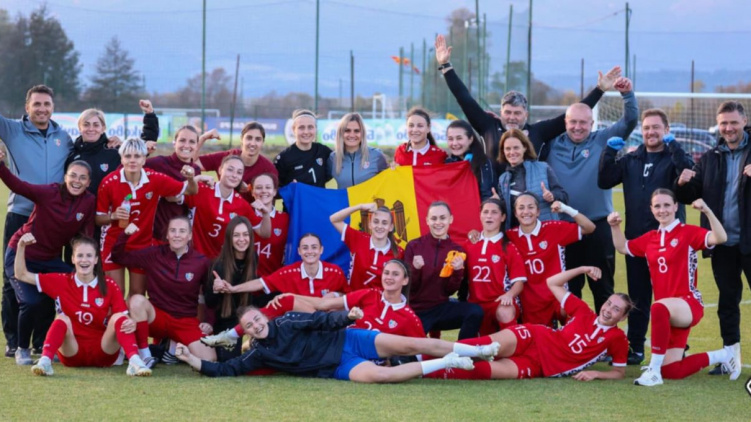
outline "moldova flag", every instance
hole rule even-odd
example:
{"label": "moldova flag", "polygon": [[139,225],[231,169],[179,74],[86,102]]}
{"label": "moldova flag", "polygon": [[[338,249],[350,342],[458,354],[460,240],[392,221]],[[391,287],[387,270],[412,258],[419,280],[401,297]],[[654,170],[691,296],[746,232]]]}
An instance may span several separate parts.
{"label": "moldova flag", "polygon": [[[280,194],[290,215],[290,221],[285,256],[285,265],[301,260],[297,250],[297,243],[303,234],[311,232],[321,237],[324,248],[322,260],[339,265],[348,274],[350,255],[339,234],[329,220],[330,215],[349,206],[372,201],[390,208],[394,217],[396,236],[403,248],[407,242],[428,233],[426,218],[429,205],[435,201],[443,201],[449,204],[453,215],[453,222],[450,228],[450,236],[459,239],[465,239],[468,232],[473,229],[480,230],[479,207],[480,202],[477,181],[467,161],[444,165],[418,167],[404,166],[385,170],[372,179],[344,190],[326,189],[299,183],[293,183],[281,189]],[[355,213],[350,218],[349,226],[363,231],[361,215]]]}

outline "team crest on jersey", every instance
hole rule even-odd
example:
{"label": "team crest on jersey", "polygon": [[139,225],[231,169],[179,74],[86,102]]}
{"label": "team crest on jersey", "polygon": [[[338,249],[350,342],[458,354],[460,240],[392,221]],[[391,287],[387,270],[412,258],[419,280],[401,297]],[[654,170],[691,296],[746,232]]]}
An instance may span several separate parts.
{"label": "team crest on jersey", "polygon": [[191,281],[193,279],[194,275],[193,273],[189,272],[185,274],[185,278],[189,281]]}
{"label": "team crest on jersey", "polygon": [[498,263],[500,260],[500,256],[496,255],[492,255],[491,259],[493,263]]}
{"label": "team crest on jersey", "polygon": [[237,214],[233,212],[229,214],[230,219],[232,219],[236,217],[237,215]]}
{"label": "team crest on jersey", "polygon": [[329,292],[329,290],[327,289],[325,289],[321,291],[321,296],[326,296]]}
{"label": "team crest on jersey", "polygon": [[603,342],[605,339],[604,337],[600,337],[598,340],[598,344]]}
{"label": "team crest on jersey", "polygon": [[109,166],[107,163],[103,163],[99,166],[102,171],[105,172],[108,170]]}
{"label": "team crest on jersey", "polygon": [[370,163],[369,162],[365,162],[362,167],[364,168],[362,169],[368,169],[370,167]]}
{"label": "team crest on jersey", "polygon": [[320,166],[324,165],[323,164],[322,158],[317,158],[316,161],[316,163]]}
{"label": "team crest on jersey", "polygon": [[541,249],[545,250],[546,249],[548,245],[547,241],[541,241],[539,245]]}
{"label": "team crest on jersey", "polygon": [[145,198],[148,200],[152,199],[153,195],[153,192],[149,192],[145,194]]}
{"label": "team crest on jersey", "polygon": [[672,247],[676,247],[677,246],[679,242],[678,243],[678,239],[673,238],[675,239],[671,240],[670,244]]}
{"label": "team crest on jersey", "polygon": [[394,329],[397,325],[397,322],[394,320],[390,320],[388,324],[388,326],[390,329]]}
{"label": "team crest on jersey", "polygon": [[81,221],[84,216],[84,214],[82,213],[77,213],[76,215],[76,219],[77,221]]}
{"label": "team crest on jersey", "polygon": [[60,147],[61,146],[61,142],[59,138],[56,138],[55,141],[56,146]]}
{"label": "team crest on jersey", "polygon": [[99,307],[101,307],[104,303],[104,299],[102,298],[96,298],[95,300],[95,304]]}
{"label": "team crest on jersey", "polygon": [[282,232],[281,229],[277,228],[276,228],[272,230],[274,231],[273,232],[275,236],[280,236]]}
{"label": "team crest on jersey", "polygon": [[582,157],[587,158],[590,156],[590,150],[588,149],[584,149],[583,151],[582,149],[581,155]]}

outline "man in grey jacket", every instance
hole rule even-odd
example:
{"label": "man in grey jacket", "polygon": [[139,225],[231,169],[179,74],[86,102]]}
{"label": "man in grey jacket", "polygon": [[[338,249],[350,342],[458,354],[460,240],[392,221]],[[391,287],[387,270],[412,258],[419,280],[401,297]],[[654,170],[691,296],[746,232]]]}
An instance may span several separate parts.
{"label": "man in grey jacket", "polygon": [[[64,163],[73,146],[71,138],[51,117],[54,110],[54,91],[45,85],[36,85],[28,90],[26,97],[25,114],[19,121],[0,116],[0,138],[4,143],[8,152],[9,167],[14,174],[22,180],[34,184],[62,183],[64,171]],[[6,357],[13,357],[17,346],[17,326],[18,306],[13,288],[4,271],[3,276],[2,303],[2,325],[6,341]],[[9,239],[21,226],[27,222],[34,205],[30,200],[10,192],[8,203],[8,210],[4,227],[3,254],[5,254]],[[41,349],[45,333],[34,333],[33,347]]]}
{"label": "man in grey jacket", "polygon": [[[602,270],[602,277],[598,282],[588,278],[589,285],[594,297],[596,313],[613,292],[615,265],[615,252],[607,217],[613,210],[611,190],[598,188],[598,173],[599,159],[609,138],[614,137],[628,138],[638,122],[638,108],[631,81],[626,78],[619,78],[615,84],[615,89],[621,93],[624,103],[624,113],[620,120],[608,128],[592,131],[593,122],[592,111],[586,104],[578,103],[571,105],[566,112],[566,132],[550,142],[550,151],[546,161],[554,171],[563,187],[569,195],[569,205],[582,213],[595,223],[596,229],[594,233],[584,236],[582,240],[566,248],[566,267],[595,266]],[[580,298],[584,284],[584,276],[580,275],[569,282],[569,290]],[[562,215],[563,219],[571,219]]]}

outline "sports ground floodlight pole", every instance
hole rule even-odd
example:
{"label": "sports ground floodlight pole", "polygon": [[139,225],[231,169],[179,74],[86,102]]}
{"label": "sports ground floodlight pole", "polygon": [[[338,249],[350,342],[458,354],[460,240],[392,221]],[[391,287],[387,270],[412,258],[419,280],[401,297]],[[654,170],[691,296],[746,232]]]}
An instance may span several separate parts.
{"label": "sports ground floodlight pole", "polygon": [[315,49],[315,76],[314,99],[314,111],[317,115],[318,111],[318,92],[319,70],[319,26],[320,18],[319,20],[320,12],[320,0],[316,0],[316,26]]}
{"label": "sports ground floodlight pole", "polygon": [[202,34],[202,84],[201,107],[201,125],[200,132],[203,133],[205,129],[205,117],[206,89],[205,84],[206,86],[206,42],[206,0],[203,0],[203,13],[202,20],[203,18],[202,29],[203,27]]}
{"label": "sports ground floodlight pole", "polygon": [[513,6],[513,4],[510,5],[508,32],[506,54],[505,81],[504,89],[507,93],[510,90],[509,85],[510,60],[511,39],[512,35]]}
{"label": "sports ground floodlight pole", "polygon": [[527,95],[528,101],[531,101],[531,77],[532,45],[532,22],[533,4],[533,0],[529,0],[529,11],[528,34],[528,57],[527,80]]}

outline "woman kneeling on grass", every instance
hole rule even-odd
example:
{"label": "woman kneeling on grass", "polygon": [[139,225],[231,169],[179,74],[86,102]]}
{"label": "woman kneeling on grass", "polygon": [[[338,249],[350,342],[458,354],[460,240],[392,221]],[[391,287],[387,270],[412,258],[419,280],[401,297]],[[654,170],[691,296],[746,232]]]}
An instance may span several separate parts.
{"label": "woman kneeling on grass", "polygon": [[[435,339],[405,337],[358,329],[346,329],[352,322],[363,317],[363,311],[356,307],[348,311],[328,313],[321,312],[309,313],[291,312],[270,322],[262,312],[253,307],[246,307],[239,311],[241,325],[251,340],[251,349],[240,357],[221,363],[204,361],[192,355],[186,346],[178,345],[176,356],[206,376],[238,376],[264,367],[302,376],[339,379],[367,383],[390,383],[401,382],[447,368],[473,369],[472,357],[489,359],[496,355],[499,345],[495,343],[477,347]],[[423,362],[415,362],[393,367],[379,367],[372,360],[416,354],[426,354],[445,357]]]}
{"label": "woman kneeling on grass", "polygon": [[63,365],[73,367],[108,367],[114,364],[122,347],[130,362],[126,373],[130,376],[150,376],[151,372],[139,356],[135,339],[136,323],[126,316],[128,310],[119,287],[112,279],[104,275],[96,243],[92,238],[83,237],[74,239],[72,244],[75,272],[67,274],[58,273],[36,274],[28,271],[25,259],[25,248],[37,241],[31,233],[25,233],[19,241],[15,259],[15,276],[18,281],[36,285],[40,291],[57,300],[59,307],[59,313],[47,332],[41,357],[38,363],[31,368],[35,375],[53,376],[52,359],[56,351]]}

